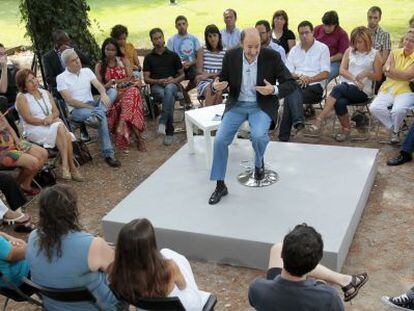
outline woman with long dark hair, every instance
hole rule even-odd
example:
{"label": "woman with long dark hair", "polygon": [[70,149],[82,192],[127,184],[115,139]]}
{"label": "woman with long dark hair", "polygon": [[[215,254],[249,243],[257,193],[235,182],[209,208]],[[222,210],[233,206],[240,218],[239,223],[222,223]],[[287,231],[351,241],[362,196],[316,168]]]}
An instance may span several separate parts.
{"label": "woman with long dark hair", "polygon": [[188,260],[183,256],[169,249],[163,249],[158,252],[154,230],[152,224],[146,219],[136,219],[125,225],[121,230],[118,236],[117,244],[115,254],[115,260],[110,270],[109,281],[112,288],[119,298],[135,306],[140,297],[178,297],[186,310],[201,310],[206,302],[210,294],[199,290],[196,283]]}
{"label": "woman with long dark hair", "polygon": [[47,189],[41,194],[39,202],[39,220],[38,229],[32,232],[29,237],[26,256],[30,268],[31,278],[34,282],[40,285],[57,289],[62,288],[87,287],[96,298],[96,304],[89,302],[62,302],[43,296],[44,308],[50,311],[59,310],[116,310],[120,308],[119,303],[108,287],[105,273],[112,262],[114,257],[114,251],[102,238],[96,237],[82,230],[79,221],[79,214],[77,206],[77,197],[70,187],[62,185],[56,185]]}
{"label": "woman with long dark hair", "polygon": [[198,96],[200,98],[205,99],[205,105],[207,106],[222,103],[222,92],[220,91],[213,93],[211,89],[211,84],[213,81],[220,73],[225,52],[222,42],[221,34],[217,26],[212,24],[207,26],[204,33],[205,41],[205,46],[198,50],[196,63],[197,71],[197,76],[196,76]]}
{"label": "woman with long dark hair", "polygon": [[128,153],[128,148],[132,135],[136,135],[138,150],[142,151],[146,150],[142,135],[145,128],[144,115],[141,96],[139,88],[141,86],[141,82],[133,77],[131,64],[124,56],[117,41],[112,38],[107,38],[102,45],[102,57],[101,61],[97,63],[95,70],[96,75],[99,81],[108,89],[112,87],[116,87],[118,91],[118,98],[109,108],[107,112],[108,124],[109,128],[115,139],[115,143],[118,148]]}
{"label": "woman with long dark hair", "polygon": [[288,17],[287,13],[283,10],[278,10],[273,14],[271,22],[272,26],[272,40],[276,43],[282,46],[285,50],[286,54],[290,53],[289,52],[296,43],[296,39],[295,35],[288,27]]}

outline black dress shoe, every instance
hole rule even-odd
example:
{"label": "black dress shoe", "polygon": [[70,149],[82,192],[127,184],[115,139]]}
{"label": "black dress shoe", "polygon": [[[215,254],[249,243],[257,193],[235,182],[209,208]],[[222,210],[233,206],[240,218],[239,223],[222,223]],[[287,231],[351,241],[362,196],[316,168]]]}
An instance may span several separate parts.
{"label": "black dress shoe", "polygon": [[209,200],[209,204],[212,205],[216,204],[222,199],[220,198],[228,194],[228,191],[226,186],[220,188],[218,187],[216,187],[215,191],[214,191]]}
{"label": "black dress shoe", "polygon": [[397,156],[387,161],[387,165],[390,166],[396,166],[401,165],[412,160],[412,156],[408,153],[399,152],[401,153]]}
{"label": "black dress shoe", "polygon": [[119,161],[114,157],[105,157],[105,160],[109,166],[114,167],[120,167],[121,165],[120,161]]}
{"label": "black dress shoe", "polygon": [[263,166],[260,168],[255,167],[255,169],[254,176],[255,180],[262,180],[264,178],[265,172],[264,166]]}

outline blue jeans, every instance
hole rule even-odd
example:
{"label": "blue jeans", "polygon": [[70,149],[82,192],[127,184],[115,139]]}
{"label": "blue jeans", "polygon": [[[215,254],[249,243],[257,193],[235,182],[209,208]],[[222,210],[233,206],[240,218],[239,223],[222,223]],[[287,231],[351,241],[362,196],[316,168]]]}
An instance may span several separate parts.
{"label": "blue jeans", "polygon": [[352,84],[349,84],[343,81],[342,83],[334,87],[330,94],[330,95],[336,99],[335,108],[336,113],[338,116],[342,116],[348,113],[347,106],[350,105],[366,102],[368,98],[367,95],[356,86]]}
{"label": "blue jeans", "polygon": [[331,62],[330,71],[327,81],[328,85],[330,81],[336,78],[339,74],[339,70],[341,61],[334,61],[336,62]]}
{"label": "blue jeans", "polygon": [[410,129],[405,138],[403,142],[401,150],[410,154],[414,152],[414,123],[413,123],[410,128]]}
{"label": "blue jeans", "polygon": [[290,94],[284,98],[283,114],[279,130],[279,141],[289,141],[292,125],[294,126],[300,123],[304,123],[304,116],[303,105],[304,101],[303,94],[303,90],[300,88],[298,88]]}
{"label": "blue jeans", "polygon": [[231,143],[239,127],[244,121],[248,120],[251,128],[251,134],[252,146],[255,152],[255,167],[261,167],[262,165],[263,158],[269,139],[268,132],[271,122],[271,118],[263,111],[259,108],[256,102],[238,102],[236,105],[224,114],[222,121],[216,135],[214,143],[214,150],[213,161],[210,179],[213,180],[224,180],[227,165],[228,155],[228,147]]}
{"label": "blue jeans", "polygon": [[178,87],[175,83],[171,83],[165,86],[157,84],[151,86],[151,90],[152,94],[156,100],[160,100],[162,103],[162,109],[161,116],[159,120],[159,124],[165,124],[166,128],[166,135],[172,136],[174,133],[173,120],[173,116],[175,100],[178,91]]}
{"label": "blue jeans", "polygon": [[[83,122],[91,116],[94,116],[99,119],[100,123],[98,129],[99,136],[101,140],[101,150],[104,157],[114,157],[114,150],[112,144],[107,122],[106,113],[107,109],[103,103],[99,100],[88,102],[91,108],[76,108],[72,110],[71,115],[74,121],[79,122]],[[117,94],[117,89],[110,88],[107,92],[107,94],[110,99],[110,105],[116,100]]]}

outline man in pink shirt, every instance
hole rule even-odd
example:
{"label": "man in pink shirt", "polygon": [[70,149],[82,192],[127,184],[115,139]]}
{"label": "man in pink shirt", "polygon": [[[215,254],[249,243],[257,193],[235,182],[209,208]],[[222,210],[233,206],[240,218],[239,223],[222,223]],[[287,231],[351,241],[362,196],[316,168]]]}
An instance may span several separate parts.
{"label": "man in pink shirt", "polygon": [[339,73],[339,69],[342,58],[345,51],[349,46],[349,38],[346,32],[339,25],[339,20],[338,15],[336,11],[328,11],[323,15],[322,20],[323,24],[315,27],[314,31],[314,35],[315,39],[325,44],[329,47],[330,54],[331,68],[330,73],[328,79],[328,83],[333,79],[337,77]]}

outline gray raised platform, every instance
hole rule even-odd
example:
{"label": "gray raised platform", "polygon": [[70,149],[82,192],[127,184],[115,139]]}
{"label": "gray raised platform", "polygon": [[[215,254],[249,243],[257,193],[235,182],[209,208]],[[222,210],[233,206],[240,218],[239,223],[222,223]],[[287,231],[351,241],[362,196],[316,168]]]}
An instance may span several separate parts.
{"label": "gray raised platform", "polygon": [[[235,177],[244,169],[240,164],[242,160],[253,159],[253,152],[249,141],[243,140],[236,145],[231,145],[226,181],[230,193],[219,204],[212,206],[207,203],[209,197],[215,186],[209,179],[209,170],[205,169],[204,156],[199,152],[189,155],[186,144],[114,208],[103,220],[103,227],[105,238],[114,243],[122,225],[133,219],[145,217],[151,220],[156,230],[159,247],[168,247],[182,253],[190,258],[213,261],[255,268],[266,269],[270,246],[283,238],[285,234],[297,224],[305,222],[313,226],[322,234],[325,244],[323,263],[334,270],[340,270],[342,266],[369,195],[377,171],[376,160],[378,149],[373,149],[273,142],[269,144],[265,157],[265,163],[279,174],[280,179],[276,184],[262,188],[251,188],[241,185]],[[195,144],[196,150],[200,151],[204,142],[196,136]]]}

